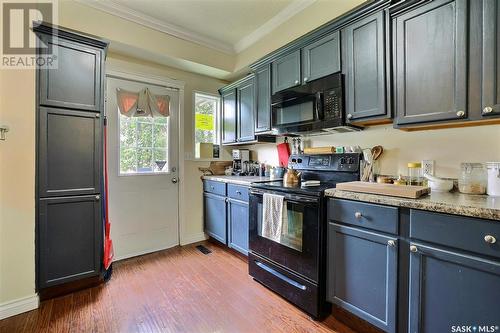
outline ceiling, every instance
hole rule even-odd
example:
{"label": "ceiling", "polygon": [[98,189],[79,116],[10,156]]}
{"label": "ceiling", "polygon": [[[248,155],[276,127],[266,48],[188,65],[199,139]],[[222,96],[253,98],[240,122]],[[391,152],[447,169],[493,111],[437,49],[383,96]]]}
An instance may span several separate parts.
{"label": "ceiling", "polygon": [[236,53],[240,52],[248,47],[282,23],[317,0],[101,0],[99,1],[85,1],[85,3],[107,12],[184,39],[228,53]]}

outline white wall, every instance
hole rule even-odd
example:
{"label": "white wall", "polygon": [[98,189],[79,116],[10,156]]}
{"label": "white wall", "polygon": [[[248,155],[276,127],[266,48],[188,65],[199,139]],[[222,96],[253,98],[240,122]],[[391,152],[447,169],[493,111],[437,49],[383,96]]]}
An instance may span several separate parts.
{"label": "white wall", "polygon": [[[382,174],[396,175],[401,174],[406,175],[407,171],[406,164],[412,161],[420,161],[424,159],[435,160],[436,164],[436,175],[446,177],[458,178],[460,162],[475,162],[500,161],[500,125],[495,125],[449,129],[432,130],[415,132],[409,132],[393,129],[392,125],[369,128],[361,132],[345,133],[307,138],[305,143],[312,147],[327,146],[347,146],[358,145],[364,148],[380,145],[384,146],[384,153],[380,160],[380,170]],[[255,145],[249,148],[254,150],[259,160],[268,162],[273,165],[278,165],[278,160],[275,145]]]}

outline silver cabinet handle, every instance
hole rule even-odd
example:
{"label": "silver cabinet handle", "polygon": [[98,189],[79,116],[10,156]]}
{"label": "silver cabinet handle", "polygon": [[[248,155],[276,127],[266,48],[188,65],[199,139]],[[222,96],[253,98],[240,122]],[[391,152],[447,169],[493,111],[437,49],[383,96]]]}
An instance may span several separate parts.
{"label": "silver cabinet handle", "polygon": [[460,110],[456,112],[456,115],[459,117],[464,117],[465,115],[465,111]]}
{"label": "silver cabinet handle", "polygon": [[294,83],[295,85],[299,84],[299,80],[295,80]]}
{"label": "silver cabinet handle", "polygon": [[95,198],[96,201],[100,200],[100,195],[96,195]]}
{"label": "silver cabinet handle", "polygon": [[308,77],[306,77],[302,80],[305,82],[309,81],[308,80]]}
{"label": "silver cabinet handle", "polygon": [[96,114],[95,117],[96,118],[100,118],[100,114]]}
{"label": "silver cabinet handle", "polygon": [[238,190],[236,192],[237,195],[242,195],[242,192]]}
{"label": "silver cabinet handle", "polygon": [[210,186],[210,189],[213,190],[214,190],[214,186]]}
{"label": "silver cabinet handle", "polygon": [[418,251],[417,246],[413,245],[410,246],[410,251],[414,253],[416,253]]}
{"label": "silver cabinet handle", "polygon": [[356,219],[360,219],[362,217],[362,213],[360,212],[355,212],[355,214],[354,214]]}
{"label": "silver cabinet handle", "polygon": [[485,107],[483,110],[483,114],[487,114],[493,112],[493,108],[489,106]]}
{"label": "silver cabinet handle", "polygon": [[350,119],[352,119],[353,115],[349,113],[348,115],[347,113],[347,118]]}
{"label": "silver cabinet handle", "polygon": [[484,241],[489,244],[493,244],[496,243],[496,238],[494,236],[490,235],[487,235],[484,237]]}
{"label": "silver cabinet handle", "polygon": [[387,244],[392,247],[394,247],[396,245],[396,241],[394,240],[388,240]]}

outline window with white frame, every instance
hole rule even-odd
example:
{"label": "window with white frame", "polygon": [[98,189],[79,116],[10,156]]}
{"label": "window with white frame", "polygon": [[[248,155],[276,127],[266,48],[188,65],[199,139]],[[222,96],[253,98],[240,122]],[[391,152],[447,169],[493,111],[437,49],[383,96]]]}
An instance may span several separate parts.
{"label": "window with white frame", "polygon": [[120,114],[120,174],[127,174],[155,173],[168,171],[167,163],[168,159],[168,117],[157,118],[149,117],[127,117]]}
{"label": "window with white frame", "polygon": [[220,96],[199,92],[194,92],[194,128],[195,158],[219,158],[220,122]]}

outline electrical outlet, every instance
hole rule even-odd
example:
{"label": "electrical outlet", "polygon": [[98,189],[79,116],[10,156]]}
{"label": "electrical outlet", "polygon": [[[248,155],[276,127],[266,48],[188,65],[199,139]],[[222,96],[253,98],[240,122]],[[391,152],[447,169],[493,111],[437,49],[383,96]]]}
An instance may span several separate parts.
{"label": "electrical outlet", "polygon": [[423,174],[426,174],[434,176],[434,171],[435,161],[433,160],[423,160],[421,164],[422,164],[422,170]]}

